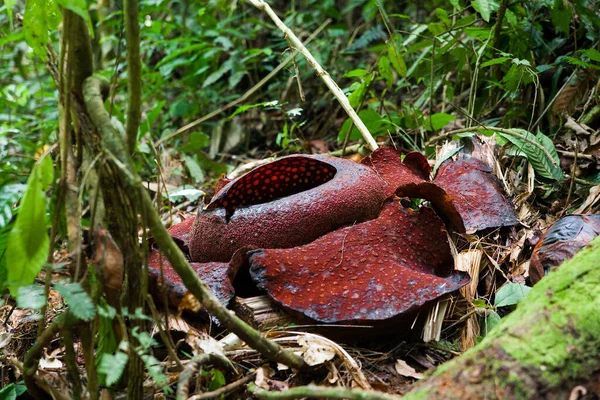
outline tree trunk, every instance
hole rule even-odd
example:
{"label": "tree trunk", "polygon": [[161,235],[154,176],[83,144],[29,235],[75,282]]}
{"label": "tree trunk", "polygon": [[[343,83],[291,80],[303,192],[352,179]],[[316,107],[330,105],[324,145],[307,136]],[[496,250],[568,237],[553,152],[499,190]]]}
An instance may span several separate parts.
{"label": "tree trunk", "polygon": [[478,345],[460,357],[439,367],[436,371],[407,394],[406,398],[447,399],[520,399],[531,398],[568,399],[573,391],[598,391],[598,373],[600,369],[600,270],[600,237],[594,240],[591,245],[538,283],[513,313],[508,316]]}

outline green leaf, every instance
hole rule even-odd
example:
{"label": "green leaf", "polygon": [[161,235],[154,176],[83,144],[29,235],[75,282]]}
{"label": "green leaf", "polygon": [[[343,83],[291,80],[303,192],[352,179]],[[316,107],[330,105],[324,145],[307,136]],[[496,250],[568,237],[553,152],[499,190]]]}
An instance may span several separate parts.
{"label": "green leaf", "polygon": [[482,68],[494,65],[503,63],[511,59],[510,57],[499,57],[494,59],[493,59],[483,63],[481,65]]}
{"label": "green leaf", "polygon": [[342,76],[348,78],[355,77],[363,77],[369,73],[366,70],[362,69],[355,69],[351,71],[350,71]]}
{"label": "green leaf", "polygon": [[209,386],[208,391],[212,392],[226,385],[226,380],[222,372],[216,369],[212,369],[210,372],[210,377],[211,377]]}
{"label": "green leaf", "polygon": [[210,143],[210,137],[206,133],[200,132],[194,132],[189,135],[189,139],[178,149],[182,152],[188,152],[195,153],[200,151],[207,147]]}
{"label": "green leaf", "polygon": [[278,109],[279,108],[279,104],[277,100],[274,101],[266,102],[265,102],[248,105],[243,105],[238,107],[235,111],[229,118],[230,119],[231,119],[237,115],[245,112],[251,109],[259,107],[269,107]]}
{"label": "green leaf", "polygon": [[3,186],[0,190],[0,229],[4,228],[11,221],[13,214],[12,212],[13,206],[21,196],[26,189],[26,185],[22,184],[11,184]]}
{"label": "green leaf", "polygon": [[110,387],[119,381],[127,365],[129,355],[119,350],[115,355],[109,354],[103,354],[98,371],[101,375],[102,373],[105,377],[105,384]]}
{"label": "green leaf", "polygon": [[449,0],[449,2],[454,8],[458,10],[462,10],[462,6],[461,8],[459,0]]}
{"label": "green leaf", "polygon": [[436,8],[435,12],[437,17],[439,18],[441,22],[448,26],[451,26],[451,22],[449,18],[448,17],[448,13],[442,8]]}
{"label": "green leaf", "polygon": [[463,148],[463,146],[461,146],[453,149],[447,152],[437,160],[432,172],[435,177],[435,175],[440,165],[445,161],[451,158]]}
{"label": "green leaf", "polygon": [[[358,114],[359,116],[372,135],[376,136],[380,133],[384,133],[387,126],[387,120],[381,117],[378,113],[371,109],[363,109]],[[349,117],[343,124],[338,134],[338,142],[343,143],[349,128],[352,122]],[[353,125],[350,135],[349,140],[358,140],[362,138],[362,136],[356,127]]]}
{"label": "green leaf", "polygon": [[185,161],[191,176],[196,183],[203,183],[205,179],[204,173],[202,169],[194,157],[183,154],[182,157]]}
{"label": "green leaf", "polygon": [[501,322],[501,318],[495,311],[491,310],[486,310],[483,329],[482,330],[482,336],[485,336],[489,334],[493,328],[499,324]]}
{"label": "green leaf", "polygon": [[87,5],[87,0],[56,0],[59,5],[74,12],[76,14],[83,18],[86,23],[88,27],[89,32],[92,39],[94,38],[94,31],[91,20],[88,10]]}
{"label": "green leaf", "polygon": [[583,53],[589,57],[592,61],[600,62],[600,53],[598,50],[594,49],[587,49],[582,51],[582,53]]}
{"label": "green leaf", "polygon": [[[505,133],[497,133],[497,137],[508,141],[513,144],[514,155],[526,157],[536,172],[541,176],[547,179],[556,180],[560,180],[564,178],[560,165],[560,161],[555,147],[551,139],[544,135],[540,132],[536,135],[522,129],[512,129]],[[523,140],[519,137],[511,135],[509,131],[513,131],[532,140],[534,140],[545,148],[552,157],[551,159],[537,146]]]}
{"label": "green leaf", "polygon": [[348,100],[351,106],[355,109],[359,105],[366,94],[371,82],[373,78],[373,74],[369,74],[364,78],[356,89],[348,96]]}
{"label": "green leaf", "polygon": [[116,315],[116,311],[113,307],[109,306],[104,298],[101,298],[99,308],[98,306],[99,322],[97,338],[98,340],[96,358],[96,367],[99,368],[102,359],[104,355],[108,354],[110,355],[117,350],[117,345],[115,332],[113,322],[113,320]]}
{"label": "green leaf", "polygon": [[56,290],[60,293],[68,306],[70,311],[78,318],[84,321],[90,321],[96,316],[96,308],[89,295],[77,281],[72,283],[62,284],[56,284],[55,286]]}
{"label": "green leaf", "polygon": [[220,68],[216,71],[210,74],[202,84],[202,88],[206,88],[219,80],[227,73],[231,71],[234,67],[234,59],[230,58],[222,64]]}
{"label": "green leaf", "polygon": [[40,170],[39,170],[41,182],[42,190],[45,191],[49,188],[50,184],[53,182],[54,176],[53,163],[51,157],[47,156],[40,160],[39,161],[39,166]]}
{"label": "green leaf", "polygon": [[568,35],[570,31],[570,26],[573,16],[573,9],[570,5],[568,0],[555,0],[551,12],[552,22],[558,31]]}
{"label": "green leaf", "polygon": [[404,78],[406,77],[407,73],[407,67],[403,58],[399,53],[394,45],[388,45],[388,57],[392,65],[398,74]]}
{"label": "green leaf", "polygon": [[481,15],[483,20],[487,22],[489,22],[490,21],[491,11],[490,1],[486,0],[472,0],[471,3],[474,9]]}
{"label": "green leaf", "polygon": [[378,63],[378,68],[380,76],[384,79],[386,83],[390,88],[393,87],[393,76],[390,64],[390,62],[389,58],[385,56],[381,56]]}
{"label": "green leaf", "polygon": [[[13,13],[12,11],[17,1],[18,0],[4,0],[4,4],[6,8],[7,13],[9,18],[9,23],[12,30],[13,20]],[[1,395],[0,398],[1,400]]]}
{"label": "green leaf", "polygon": [[166,376],[163,372],[163,370],[159,360],[155,357],[151,355],[145,354],[140,354],[140,358],[141,358],[150,376],[155,381],[157,385],[162,387],[168,385],[168,380]]}
{"label": "green leaf", "polygon": [[510,282],[502,286],[496,293],[494,306],[499,307],[514,305],[524,299],[531,289],[531,287],[512,282]]}
{"label": "green leaf", "polygon": [[34,283],[33,285],[23,286],[18,288],[17,305],[19,308],[35,310],[39,310],[43,308],[46,304],[46,299],[43,287]]}
{"label": "green leaf", "polygon": [[26,388],[24,383],[10,383],[0,390],[0,400],[16,400],[18,396],[19,396],[26,392]]}
{"label": "green leaf", "polygon": [[23,18],[23,30],[25,34],[26,42],[43,61],[47,61],[46,51],[45,47],[49,40],[48,31],[56,29],[60,23],[61,15],[57,4],[52,0],[27,0],[25,8],[25,12]]}
{"label": "green leaf", "polygon": [[17,295],[18,288],[32,283],[35,277],[39,273],[49,254],[50,241],[46,229],[46,196],[44,190],[50,180],[48,176],[51,172],[51,163],[50,157],[45,158],[50,161],[42,160],[34,166],[27,183],[27,188],[23,196],[20,209],[13,228],[10,233],[6,255],[7,277],[8,285],[13,296]]}
{"label": "green leaf", "polygon": [[443,113],[436,113],[430,116],[432,117],[427,119],[427,130],[433,131],[438,130],[446,126],[452,121],[456,119],[455,117],[449,114]]}

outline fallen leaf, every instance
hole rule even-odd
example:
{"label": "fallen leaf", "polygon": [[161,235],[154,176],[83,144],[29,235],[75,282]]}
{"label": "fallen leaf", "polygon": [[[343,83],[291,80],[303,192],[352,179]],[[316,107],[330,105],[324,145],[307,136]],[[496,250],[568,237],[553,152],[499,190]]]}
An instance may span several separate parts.
{"label": "fallen leaf", "polygon": [[397,359],[394,368],[397,373],[402,376],[409,377],[417,379],[422,379],[424,376],[424,374],[416,372],[416,370],[410,366],[404,361],[400,359]]}
{"label": "fallen leaf", "polygon": [[327,361],[331,360],[335,357],[336,353],[335,349],[323,342],[315,339],[313,336],[300,336],[298,339],[298,344],[304,349],[303,358],[309,366],[313,366],[322,364]]}

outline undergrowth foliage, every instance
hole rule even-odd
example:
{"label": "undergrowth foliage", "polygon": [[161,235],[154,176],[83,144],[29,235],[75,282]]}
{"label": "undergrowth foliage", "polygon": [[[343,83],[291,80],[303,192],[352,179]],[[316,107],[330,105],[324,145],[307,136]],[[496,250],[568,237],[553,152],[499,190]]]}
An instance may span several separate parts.
{"label": "undergrowth foliage", "polygon": [[[354,108],[373,136],[408,150],[422,151],[433,159],[435,152],[434,136],[457,130],[446,138],[460,142],[476,133],[495,138],[516,171],[527,162],[531,165],[542,204],[547,208],[564,197],[572,171],[563,170],[556,143],[568,118],[583,118],[597,108],[600,26],[598,3],[586,0],[551,0],[517,1],[464,0],[409,2],[358,0],[343,2],[309,0],[300,4],[276,1],[270,5],[283,13],[282,20],[304,40],[319,28],[323,30],[306,46],[343,89]],[[110,80],[111,92],[105,103],[116,126],[125,126],[128,96],[122,5],[118,1],[6,0],[0,10],[0,290],[3,304],[30,310],[42,324],[52,324],[46,309],[52,292],[57,292],[70,319],[89,325],[95,358],[85,362],[99,373],[101,386],[118,390],[132,354],[138,354],[153,385],[168,392],[173,389],[159,359],[153,354],[158,342],[146,332],[134,328],[134,341],[113,328],[129,318],[153,322],[145,308],[130,314],[116,306],[103,293],[102,274],[91,261],[93,209],[97,200],[86,186],[93,166],[105,162],[104,157],[86,161],[77,173],[78,197],[84,210],[79,225],[87,247],[76,261],[67,252],[68,232],[64,198],[67,189],[59,178],[65,174],[58,143],[59,122],[57,76],[63,71],[60,62],[61,21],[67,8],[83,19],[91,37],[96,72]],[[193,204],[224,173],[231,172],[240,160],[233,153],[251,159],[278,154],[345,149],[362,142],[360,133],[320,82],[304,58],[300,55],[262,86],[254,87],[295,50],[265,16],[244,2],[143,0],[139,3],[141,40],[143,112],[133,157],[137,171],[146,181],[166,186],[170,194],[156,195],[161,211]],[[494,307],[481,303],[479,308],[491,310],[516,303],[525,296],[521,288],[506,285],[503,293],[497,292]],[[24,392],[23,384],[16,381],[0,382],[0,398],[14,398]],[[582,197],[590,184],[600,184],[600,173],[594,168],[583,172],[588,185],[574,188]],[[75,278],[60,267],[82,262],[82,273]],[[225,378],[216,369],[211,378],[211,391],[225,384]],[[218,109],[219,113],[188,129],[180,128]],[[250,90],[254,90],[235,108],[226,105]],[[486,315],[491,328],[501,318],[494,310]],[[23,358],[25,354],[7,354],[0,350],[3,371],[9,355]],[[459,150],[453,150],[439,158],[436,167]],[[81,143],[73,143],[74,152],[82,159]],[[588,122],[598,128],[598,117]]]}

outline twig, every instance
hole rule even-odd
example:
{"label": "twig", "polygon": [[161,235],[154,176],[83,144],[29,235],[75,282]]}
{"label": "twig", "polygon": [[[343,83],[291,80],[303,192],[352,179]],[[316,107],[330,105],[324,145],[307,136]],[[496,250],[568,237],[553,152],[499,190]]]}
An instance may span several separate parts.
{"label": "twig", "polygon": [[[291,54],[272,71],[246,92],[240,97],[202,117],[180,128],[174,132],[157,141],[154,145],[155,148],[159,146],[166,141],[169,140],[210,119],[245,101],[263,86],[280,71],[287,66],[288,63],[293,60],[298,52],[294,49]],[[310,43],[332,20],[328,19],[314,32],[310,35],[306,41],[306,43]]]}
{"label": "twig", "polygon": [[575,152],[562,150],[557,150],[558,153],[566,157],[583,159],[595,161],[597,157],[591,154],[580,154]]}
{"label": "twig", "polygon": [[322,67],[307,49],[297,36],[284,24],[268,4],[263,0],[246,0],[251,4],[267,14],[295,47],[307,60],[307,61],[313,68],[339,102],[353,122],[371,149],[374,150],[378,148],[377,143],[365,125],[351,106],[346,96],[336,83],[331,77]]}
{"label": "twig", "polygon": [[344,148],[337,150],[329,152],[329,155],[336,156],[340,156],[352,154],[359,152],[359,151],[364,145],[363,143],[359,143],[354,145],[348,146],[344,149]]}
{"label": "twig", "polygon": [[210,399],[219,398],[223,395],[225,395],[236,390],[240,388],[245,384],[252,380],[256,376],[256,372],[253,372],[240,379],[213,391],[191,396],[187,400],[206,400]]}
{"label": "twig", "polygon": [[557,165],[551,154],[549,152],[544,146],[534,140],[530,139],[524,135],[516,132],[513,130],[482,125],[464,128],[443,133],[430,139],[424,146],[429,146],[436,142],[453,136],[457,134],[469,132],[475,132],[479,130],[489,130],[513,136],[518,138],[540,149],[548,158],[554,167],[557,167]]}
{"label": "twig", "polygon": [[380,392],[360,389],[351,389],[336,387],[325,387],[314,385],[308,385],[306,386],[293,388],[283,391],[270,391],[259,389],[256,387],[250,389],[254,395],[261,399],[290,399],[313,398],[346,399],[355,400],[399,400],[401,397]]}
{"label": "twig", "polygon": [[[147,302],[152,314],[154,319],[157,324],[158,330],[162,340],[168,351],[170,357],[173,362],[175,362],[180,369],[183,369],[183,365],[178,357],[173,345],[172,339],[166,330],[162,323],[161,318],[155,305],[151,295],[147,293]],[[162,265],[162,259],[161,261],[161,267]]]}
{"label": "twig", "polygon": [[189,391],[189,383],[191,379],[198,370],[200,366],[210,363],[232,370],[234,373],[238,373],[232,363],[226,357],[215,354],[208,354],[204,353],[192,358],[188,364],[180,374],[179,376],[176,396],[176,400],[187,400]]}

